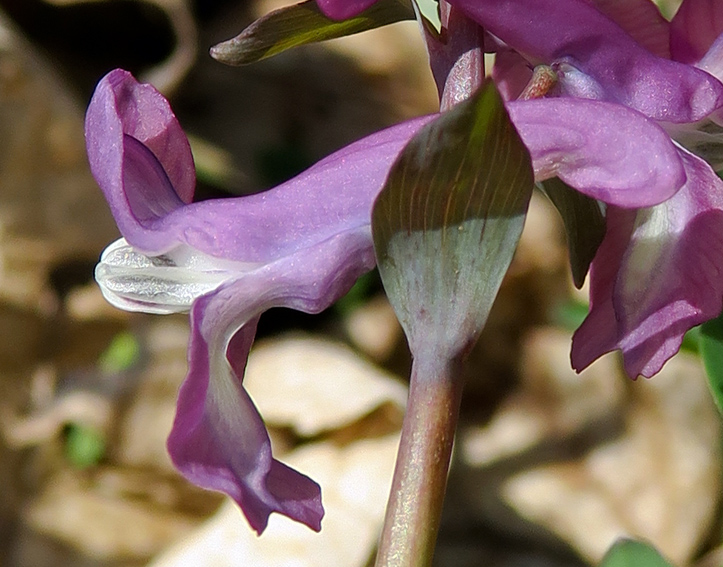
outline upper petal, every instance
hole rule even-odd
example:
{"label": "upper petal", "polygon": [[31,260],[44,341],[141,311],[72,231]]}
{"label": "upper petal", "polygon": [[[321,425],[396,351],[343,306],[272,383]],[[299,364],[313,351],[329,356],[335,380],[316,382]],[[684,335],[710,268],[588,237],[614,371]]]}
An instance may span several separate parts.
{"label": "upper petal", "polygon": [[309,312],[320,312],[349,289],[359,275],[373,267],[374,259],[370,230],[366,227],[345,232],[297,253],[239,276],[194,303],[191,315],[191,342],[189,348],[189,372],[179,394],[177,415],[167,444],[173,462],[188,479],[200,486],[225,492],[236,500],[252,526],[258,533],[264,530],[271,512],[278,512],[318,530],[323,513],[318,485],[306,477],[273,459],[268,436],[258,412],[242,386],[242,378],[259,314],[272,307],[283,306]]}
{"label": "upper petal", "polygon": [[671,54],[674,60],[689,64],[695,64],[705,55],[714,41],[723,31],[723,3],[718,0],[684,0],[673,18],[671,22],[670,37]]}
{"label": "upper petal", "polygon": [[[572,364],[578,371],[608,350],[622,349],[626,372],[632,377],[639,375],[648,377],[658,372],[665,362],[678,351],[687,330],[719,314],[723,305],[723,183],[704,160],[681,150],[688,181],[672,199],[654,207],[638,211],[632,223],[628,222],[630,238],[626,248],[619,245],[626,235],[626,230],[616,231],[611,227],[593,263],[592,301],[590,314],[573,338]],[[614,220],[619,212],[609,211]],[[623,212],[629,218],[632,212]]]}
{"label": "upper petal", "polygon": [[180,242],[209,255],[245,262],[266,262],[292,253],[350,228],[368,225],[373,201],[385,182],[388,171],[399,152],[418,129],[434,117],[422,117],[394,126],[353,143],[319,162],[293,179],[265,192],[240,198],[205,201],[189,205],[161,218],[152,226],[153,230],[162,235],[166,246],[170,247]]}
{"label": "upper petal", "polygon": [[662,15],[653,0],[590,0],[597,8],[616,23],[641,45],[655,55],[668,59],[670,58],[670,24]]}
{"label": "upper petal", "polygon": [[317,0],[318,7],[330,18],[336,20],[343,20],[354,17],[374,4],[378,0]]}
{"label": "upper petal", "polygon": [[123,146],[124,136],[128,136],[138,141],[150,151],[157,161],[179,199],[186,204],[192,200],[195,184],[195,169],[189,143],[167,101],[152,85],[138,83],[128,71],[117,69],[103,77],[97,86],[86,113],[85,128],[87,150],[91,169],[99,184],[106,193],[112,190],[110,186],[121,181],[124,151]]}
{"label": "upper petal", "polygon": [[606,99],[621,102],[654,119],[675,122],[697,121],[723,105],[723,84],[708,74],[695,68],[655,56],[639,44],[614,22],[585,0],[500,0],[481,2],[477,0],[450,0],[451,4],[460,8],[487,30],[527,57],[533,63],[567,62],[591,77],[602,86]]}
{"label": "upper petal", "polygon": [[[295,178],[269,191],[245,197],[184,204],[175,181],[164,162],[154,150],[161,135],[150,137],[140,135],[158,128],[158,116],[165,116],[167,124],[176,124],[164,98],[148,85],[140,85],[126,72],[113,72],[100,83],[90,104],[86,125],[88,152],[95,177],[105,194],[121,233],[132,246],[149,255],[161,255],[182,244],[208,255],[243,262],[266,262],[327,238],[349,227],[368,224],[372,202],[383,185],[389,167],[407,141],[430,117],[419,118],[376,133],[352,144],[319,162]],[[171,140],[173,128],[166,131],[167,148],[180,144]],[[187,146],[186,138],[179,129],[177,133]]]}
{"label": "upper petal", "polygon": [[536,180],[542,180],[556,176],[583,193],[598,200],[624,207],[642,207],[659,203],[671,197],[685,182],[685,174],[677,150],[664,130],[641,114],[617,104],[572,98],[550,98],[524,101],[514,101],[507,104],[511,118],[532,156]]}

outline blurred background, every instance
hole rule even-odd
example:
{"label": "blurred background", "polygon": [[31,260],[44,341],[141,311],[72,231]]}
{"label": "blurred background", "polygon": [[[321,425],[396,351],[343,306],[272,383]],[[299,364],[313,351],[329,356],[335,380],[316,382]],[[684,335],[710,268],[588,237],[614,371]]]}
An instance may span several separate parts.
{"label": "blurred background", "polygon": [[[253,535],[239,511],[220,496],[192,487],[174,471],[165,450],[178,388],[185,374],[186,317],[127,314],[107,306],[91,278],[97,257],[119,234],[86,164],[82,115],[97,81],[112,68],[124,67],[166,93],[192,143],[198,174],[197,199],[233,197],[270,188],[353,140],[404,119],[436,110],[437,98],[416,24],[412,21],[323,44],[303,47],[251,66],[231,69],[209,58],[208,48],[235,35],[259,16],[286,3],[282,0],[0,0],[0,565],[14,567],[369,566],[383,516],[403,412],[410,361],[403,336],[373,272],[335,306],[317,317],[276,309],[263,316],[245,382],[270,427],[277,456],[321,482],[327,514],[321,535],[276,516],[261,539]],[[618,358],[611,354],[578,376],[569,367],[570,334],[585,314],[585,294],[574,291],[568,271],[564,232],[553,208],[536,194],[519,249],[480,342],[470,357],[463,408],[436,560],[436,566],[573,567],[595,564],[615,538],[625,535],[649,540],[679,566],[721,566],[721,422],[710,398],[694,343],[652,380],[631,381],[622,375]]]}

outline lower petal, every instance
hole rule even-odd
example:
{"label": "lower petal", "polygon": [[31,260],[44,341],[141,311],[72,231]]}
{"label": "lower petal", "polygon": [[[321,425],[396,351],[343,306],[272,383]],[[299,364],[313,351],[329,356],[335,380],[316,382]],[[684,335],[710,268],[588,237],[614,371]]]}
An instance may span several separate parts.
{"label": "lower petal", "polygon": [[[578,371],[604,353],[616,349],[622,350],[626,372],[632,377],[640,375],[650,377],[659,371],[665,362],[679,350],[684,334],[691,328],[718,315],[723,307],[723,183],[702,159],[680,150],[688,180],[673,198],[655,207],[638,211],[628,245],[623,254],[621,247],[603,244],[593,264],[602,268],[602,278],[591,288],[592,301],[590,314],[573,338],[573,365]],[[620,235],[611,233],[605,238],[608,243],[619,242]],[[614,269],[616,273],[613,280],[610,276]],[[618,213],[611,210],[612,219]]]}
{"label": "lower petal", "polygon": [[347,291],[358,277],[375,264],[368,227],[336,236],[294,256],[281,259],[227,283],[195,301],[191,314],[192,333],[189,349],[189,372],[179,394],[177,414],[168,442],[169,452],[174,463],[185,477],[202,487],[226,493],[238,503],[253,528],[260,533],[265,529],[270,514],[276,511],[319,531],[323,512],[318,485],[307,477],[273,459],[269,438],[260,415],[242,385],[242,377],[260,313],[272,307],[285,306],[308,312],[318,312],[326,308]]}

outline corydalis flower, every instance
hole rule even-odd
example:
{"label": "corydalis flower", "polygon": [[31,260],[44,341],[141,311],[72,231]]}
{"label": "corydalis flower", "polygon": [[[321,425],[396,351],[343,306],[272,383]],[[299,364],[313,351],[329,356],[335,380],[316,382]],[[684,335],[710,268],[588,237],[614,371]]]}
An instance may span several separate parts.
{"label": "corydalis flower", "polygon": [[424,119],[409,122],[353,144],[321,162],[291,182],[265,193],[242,198],[191,203],[195,181],[193,162],[188,142],[165,99],[151,86],[137,83],[129,73],[116,69],[99,82],[86,116],[86,139],[91,170],[106,197],[123,237],[104,253],[96,275],[106,297],[121,308],[158,313],[191,310],[191,332],[188,375],[180,391],[176,419],[167,445],[173,462],[188,479],[202,487],[226,492],[237,501],[254,530],[263,531],[271,512],[277,511],[318,530],[323,513],[317,484],[272,458],[268,435],[259,414],[243,388],[241,379],[260,313],[274,306],[284,306],[315,313],[324,309],[349,289],[357,277],[374,266],[369,220],[371,204],[394,157]]}
{"label": "corydalis flower", "polygon": [[[675,197],[657,206],[633,212],[612,207],[608,212],[608,231],[591,268],[591,308],[589,316],[573,338],[572,362],[576,368],[583,368],[603,353],[617,349],[622,351],[626,371],[631,376],[652,376],[680,349],[685,331],[717,316],[723,307],[723,183],[713,170],[723,167],[723,130],[720,126],[720,110],[697,123],[666,125],[670,133],[689,150],[679,147],[688,180]],[[723,80],[723,3],[685,0],[669,25],[656,25],[654,35],[658,44],[669,44],[672,59],[692,64]],[[640,20],[641,26],[650,28],[650,15]]]}
{"label": "corydalis flower", "polygon": [[[685,331],[721,313],[723,293],[722,184],[710,165],[720,166],[723,154],[718,116],[723,103],[723,37],[723,4],[685,0],[670,25],[648,0],[621,3],[599,0],[474,2],[452,1],[505,44],[507,52],[496,78],[511,85],[526,74],[529,62],[543,62],[558,73],[557,96],[616,101],[660,123],[672,136],[711,164],[678,145],[678,152],[687,180],[677,195],[657,206],[635,212],[614,206],[606,208],[607,233],[591,267],[591,313],[573,338],[572,363],[578,371],[606,352],[620,348],[628,375],[652,376],[679,350]],[[691,24],[707,21],[701,28]]]}
{"label": "corydalis flower", "polygon": [[[685,331],[721,313],[723,293],[722,184],[712,167],[723,167],[722,121],[723,75],[723,3],[685,0],[670,24],[649,0],[614,1],[604,0],[449,0],[450,4],[485,29],[486,42],[498,53],[492,75],[508,100],[519,96],[531,78],[533,65],[546,64],[557,74],[557,86],[547,94],[569,100],[581,98],[616,102],[659,122],[680,144],[676,159],[685,170],[686,182],[675,197],[655,207],[636,212],[612,206],[607,209],[608,231],[591,268],[591,313],[573,338],[572,364],[579,371],[607,351],[622,350],[626,372],[632,377],[654,375],[679,349]],[[332,17],[346,17],[374,2],[370,0],[348,3],[337,0],[318,0],[320,6]],[[433,69],[439,53],[430,48]]]}
{"label": "corydalis flower", "polygon": [[[235,499],[255,530],[263,531],[270,513],[279,512],[319,530],[322,513],[317,484],[273,459],[262,419],[242,386],[242,376],[260,314],[271,307],[282,306],[309,312],[320,312],[347,291],[358,276],[375,265],[370,226],[372,203],[384,184],[390,166],[410,137],[434,117],[419,118],[369,136],[337,152],[290,181],[264,193],[240,198],[193,203],[194,171],[188,142],[165,100],[152,86],[139,84],[125,71],[115,70],[100,81],[86,116],[86,136],[91,169],[106,197],[123,237],[105,251],[95,274],[107,298],[120,308],[157,313],[191,310],[188,375],[180,391],[176,418],[167,447],[174,463],[187,478],[200,486],[225,492]],[[608,102],[578,100],[566,105],[564,120],[555,116],[564,100],[510,102],[509,113],[530,151],[537,180],[558,175],[591,196],[622,206],[649,206],[671,197],[685,179],[675,149],[664,131],[638,114]],[[647,149],[644,160],[631,157]]]}

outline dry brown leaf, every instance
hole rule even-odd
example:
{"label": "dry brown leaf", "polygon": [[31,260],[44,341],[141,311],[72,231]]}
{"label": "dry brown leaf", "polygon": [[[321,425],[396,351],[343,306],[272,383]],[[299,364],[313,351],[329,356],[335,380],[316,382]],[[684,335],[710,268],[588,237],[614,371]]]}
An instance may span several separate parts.
{"label": "dry brown leaf", "polygon": [[244,384],[267,423],[277,426],[291,427],[300,435],[309,437],[345,426],[363,417],[385,403],[392,402],[402,408],[406,402],[406,387],[392,376],[362,359],[348,347],[320,339],[308,337],[290,337],[280,340],[261,341],[252,351],[247,368]]}

